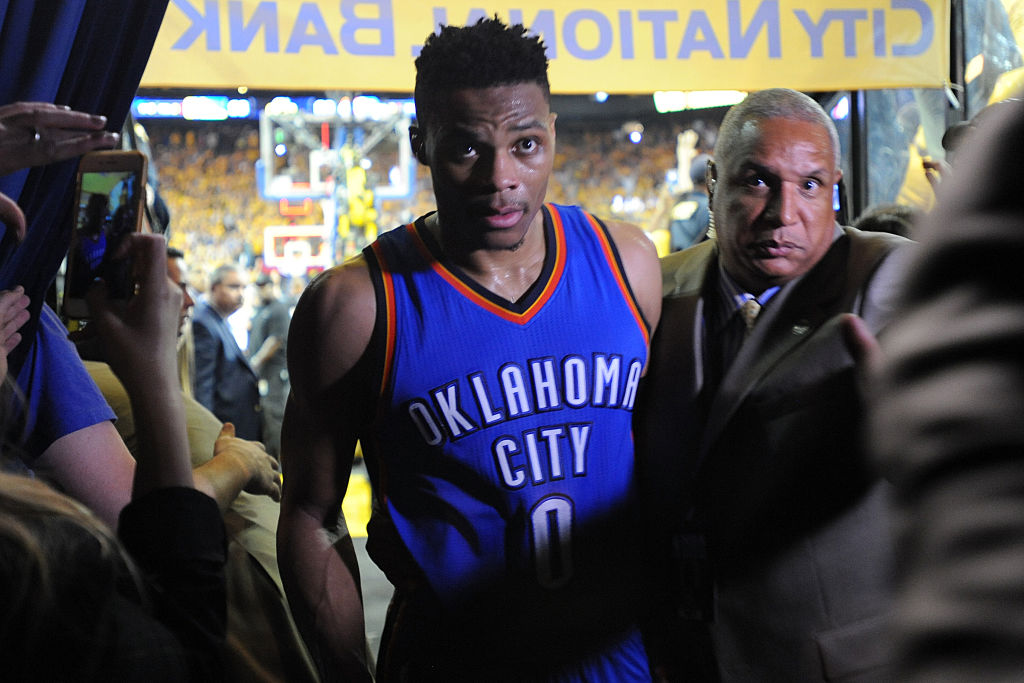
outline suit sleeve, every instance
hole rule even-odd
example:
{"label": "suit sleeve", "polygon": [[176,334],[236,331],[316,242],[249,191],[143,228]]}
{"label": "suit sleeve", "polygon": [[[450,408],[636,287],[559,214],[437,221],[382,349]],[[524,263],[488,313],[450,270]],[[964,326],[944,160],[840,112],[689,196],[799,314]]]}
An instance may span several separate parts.
{"label": "suit sleeve", "polygon": [[876,381],[871,426],[878,459],[897,488],[897,602],[893,634],[897,653],[895,680],[917,682],[1018,680],[1024,668],[1024,420],[1024,276],[1019,259],[1024,250],[1024,196],[1019,187],[1024,171],[1024,106],[1019,102],[1006,106],[975,133],[940,188],[938,205],[920,227],[924,248],[909,276],[905,306],[883,340],[886,361]]}
{"label": "suit sleeve", "polygon": [[195,354],[195,377],[194,398],[211,412],[215,412],[214,400],[216,373],[217,364],[221,355],[218,348],[219,338],[215,331],[211,330],[205,322],[198,318],[193,323],[193,330]]}

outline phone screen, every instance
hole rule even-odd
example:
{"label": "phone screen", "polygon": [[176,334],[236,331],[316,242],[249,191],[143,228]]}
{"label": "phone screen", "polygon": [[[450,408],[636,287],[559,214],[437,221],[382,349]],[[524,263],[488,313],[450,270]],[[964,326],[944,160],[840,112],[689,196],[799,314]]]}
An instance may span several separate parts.
{"label": "phone screen", "polygon": [[140,220],[141,198],[143,179],[138,171],[124,170],[82,172],[74,224],[75,234],[69,256],[68,275],[70,279],[65,285],[66,297],[80,300],[96,278],[104,278],[110,298],[127,299],[132,293],[133,285],[130,262],[126,259],[113,259],[126,235],[136,231]]}

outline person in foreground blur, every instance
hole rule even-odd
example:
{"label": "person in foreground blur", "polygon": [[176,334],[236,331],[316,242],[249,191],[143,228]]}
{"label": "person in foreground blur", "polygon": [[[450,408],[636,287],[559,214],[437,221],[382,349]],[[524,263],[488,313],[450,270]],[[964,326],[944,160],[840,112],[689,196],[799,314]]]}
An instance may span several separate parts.
{"label": "person in foreground blur", "polygon": [[728,112],[721,126],[707,178],[718,237],[661,259],[665,296],[649,374],[638,408],[638,457],[641,494],[669,562],[670,615],[661,653],[668,673],[686,681],[885,681],[885,629],[891,571],[887,485],[874,473],[861,446],[862,409],[854,359],[844,342],[850,313],[861,317],[870,333],[878,334],[889,321],[903,254],[912,242],[889,234],[865,233],[837,225],[832,206],[833,188],[841,178],[838,137],[831,119],[813,99],[792,90],[774,89],[751,94]]}
{"label": "person in foreground blur", "polygon": [[933,682],[1019,680],[1024,669],[1024,458],[1024,352],[1024,291],[1018,247],[1024,248],[1024,100],[1003,104],[965,137],[965,142],[939,192],[935,209],[922,222],[922,251],[911,267],[899,316],[882,342],[883,360],[875,378],[870,434],[880,463],[896,488],[897,593],[892,637],[896,647],[894,681]]}
{"label": "person in foreground blur", "polygon": [[108,304],[102,283],[89,292],[89,304],[111,356],[113,368],[130,392],[140,443],[140,456],[135,467],[131,502],[121,511],[117,536],[87,509],[35,479],[0,473],[0,507],[4,511],[0,534],[0,582],[4,586],[0,621],[5,651],[4,672],[14,680],[219,680],[223,673],[222,652],[225,626],[224,529],[216,502],[194,489],[181,393],[177,389],[175,342],[181,296],[166,276],[165,243],[161,236],[134,234],[127,240],[137,268],[139,291],[121,314]]}
{"label": "person in foreground blur", "polygon": [[637,226],[599,220],[579,208],[543,203],[556,149],[543,43],[523,28],[488,18],[468,27],[445,26],[428,38],[416,63],[417,125],[409,130],[414,155],[430,169],[438,210],[383,235],[358,256],[311,282],[294,312],[288,350],[293,393],[283,429],[284,485],[278,552],[290,603],[327,680],[367,680],[358,574],[340,556],[351,548],[339,513],[359,438],[375,492],[378,514],[371,520],[367,550],[396,587],[378,659],[378,680],[455,681],[472,680],[649,681],[651,673],[636,623],[643,561],[632,550],[633,457],[631,411],[660,304],[655,247]]}
{"label": "person in foreground blur", "polygon": [[237,435],[248,440],[262,441],[262,422],[258,378],[236,340],[226,319],[244,304],[243,290],[245,285],[240,268],[231,264],[218,267],[210,276],[208,297],[196,304],[192,320],[195,354],[195,398],[222,421],[233,423]]}

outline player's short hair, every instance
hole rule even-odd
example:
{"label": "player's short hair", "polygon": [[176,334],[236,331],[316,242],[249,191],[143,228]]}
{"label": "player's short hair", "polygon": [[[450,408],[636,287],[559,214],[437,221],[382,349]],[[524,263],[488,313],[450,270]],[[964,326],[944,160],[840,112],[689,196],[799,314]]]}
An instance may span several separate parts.
{"label": "player's short hair", "polygon": [[543,41],[537,36],[529,35],[522,23],[509,26],[496,17],[479,19],[475,24],[464,26],[441,25],[439,31],[428,36],[415,63],[417,73],[414,94],[419,125],[423,126],[430,113],[433,98],[460,89],[478,89],[523,83],[536,83],[542,88],[546,99],[551,96],[547,73],[548,62]]}
{"label": "player's short hair", "polygon": [[725,165],[739,140],[747,122],[774,119],[786,119],[802,121],[820,125],[827,131],[833,147],[836,168],[840,167],[841,149],[837,130],[834,123],[818,102],[804,93],[784,88],[775,88],[751,93],[741,102],[733,106],[726,114],[721,124],[714,150],[715,161]]}

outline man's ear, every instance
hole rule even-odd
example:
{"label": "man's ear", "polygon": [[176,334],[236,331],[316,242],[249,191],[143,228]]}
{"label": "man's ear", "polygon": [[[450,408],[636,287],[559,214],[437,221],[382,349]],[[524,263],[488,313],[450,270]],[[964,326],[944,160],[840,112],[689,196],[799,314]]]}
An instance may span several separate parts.
{"label": "man's ear", "polygon": [[410,145],[413,153],[419,162],[425,166],[429,165],[426,157],[424,139],[419,126],[409,126]]}

